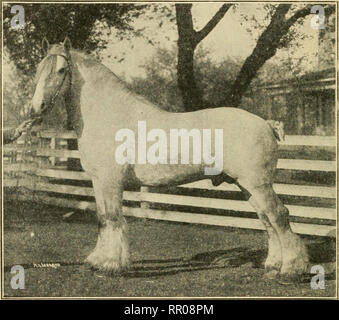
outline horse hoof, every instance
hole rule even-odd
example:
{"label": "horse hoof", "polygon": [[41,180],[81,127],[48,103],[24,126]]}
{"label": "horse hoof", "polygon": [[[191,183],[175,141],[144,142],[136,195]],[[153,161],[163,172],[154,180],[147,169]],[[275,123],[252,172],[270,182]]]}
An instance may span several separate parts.
{"label": "horse hoof", "polygon": [[270,270],[266,270],[264,276],[264,278],[269,280],[276,279],[279,274],[279,270],[273,269],[268,269]]}
{"label": "horse hoof", "polygon": [[116,265],[108,264],[110,265],[102,264],[104,265],[93,264],[87,261],[85,261],[86,264],[91,271],[97,274],[101,274],[105,275],[114,276],[122,275],[127,272],[128,268],[127,266],[119,267]]}
{"label": "horse hoof", "polygon": [[100,234],[99,234],[96,246],[93,252],[87,257],[86,262],[90,264],[94,269],[102,271],[106,273],[113,274],[122,273],[120,272],[128,267],[129,261],[128,242],[126,236],[126,226],[122,220],[123,225],[117,227],[110,221],[106,221],[106,225],[100,229]]}
{"label": "horse hoof", "polygon": [[128,264],[125,260],[123,264],[122,261],[111,258],[105,257],[106,258],[99,257],[93,253],[89,255],[85,261],[85,263],[89,265],[90,266],[92,270],[97,271],[103,272],[107,274],[113,275],[122,273],[128,269]]}

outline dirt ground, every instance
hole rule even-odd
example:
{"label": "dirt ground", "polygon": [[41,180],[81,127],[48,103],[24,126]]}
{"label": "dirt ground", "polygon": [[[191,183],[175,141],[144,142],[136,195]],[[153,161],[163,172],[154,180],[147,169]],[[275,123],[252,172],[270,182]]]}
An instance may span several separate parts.
{"label": "dirt ground", "polygon": [[[67,219],[63,219],[63,215],[72,210],[27,203],[4,202],[4,250],[5,272],[4,297],[78,297],[82,296],[93,297],[251,297],[258,296],[313,297],[318,296],[331,297],[335,296],[335,241],[323,238],[306,237],[312,264],[321,264],[325,269],[325,289],[311,290],[309,279],[301,283],[285,285],[280,284],[275,280],[263,279],[264,271],[262,265],[267,249],[266,236],[263,232],[257,231],[165,222],[161,221],[128,218],[130,248],[132,265],[129,271],[121,275],[108,275],[93,270],[81,263],[95,246],[98,228],[94,213],[77,211]],[[10,280],[13,275],[10,272],[11,267],[18,264],[25,266],[25,289],[11,289]],[[53,268],[34,268],[31,264],[58,262],[61,267]]]}

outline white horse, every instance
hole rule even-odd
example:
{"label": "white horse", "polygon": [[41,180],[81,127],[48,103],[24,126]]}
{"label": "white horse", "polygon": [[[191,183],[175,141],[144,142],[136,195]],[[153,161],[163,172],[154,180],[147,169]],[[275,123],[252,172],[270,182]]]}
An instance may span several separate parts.
{"label": "white horse", "polygon": [[277,196],[272,187],[277,161],[277,142],[271,126],[264,119],[240,109],[227,107],[184,113],[172,113],[164,111],[132,92],[107,68],[91,57],[72,49],[70,41],[67,37],[63,43],[50,46],[46,40],[42,41],[46,54],[38,67],[36,77],[36,88],[32,103],[32,117],[40,119],[53,106],[56,99],[63,98],[77,135],[82,166],[92,179],[97,207],[97,213],[101,226],[95,250],[85,260],[96,268],[109,271],[118,271],[128,266],[129,258],[126,222],[122,214],[122,194],[124,186],[128,183],[134,183],[152,186],[185,183],[205,178],[203,165],[190,163],[186,164],[118,164],[114,157],[118,145],[114,135],[120,128],[128,128],[137,133],[137,121],[145,120],[149,129],[160,128],[167,133],[173,128],[185,128],[189,130],[196,128],[223,129],[223,172],[216,176],[211,176],[213,183],[218,184],[224,181],[236,183],[245,194],[268,232],[268,256],[264,264],[269,276],[279,275],[288,277],[302,274],[307,271],[308,261],[307,251],[300,237],[291,230],[288,210]]}

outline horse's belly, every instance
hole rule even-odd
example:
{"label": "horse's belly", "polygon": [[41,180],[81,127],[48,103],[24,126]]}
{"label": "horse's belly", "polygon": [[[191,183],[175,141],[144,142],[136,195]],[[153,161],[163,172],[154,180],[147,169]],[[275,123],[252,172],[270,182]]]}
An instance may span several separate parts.
{"label": "horse's belly", "polygon": [[135,164],[134,167],[134,172],[137,179],[144,185],[156,186],[163,185],[169,185],[167,184],[177,185],[201,179],[203,178],[204,172],[202,165],[186,165],[182,164],[170,165],[161,164],[157,165],[151,165],[147,164],[143,165],[139,165]]}

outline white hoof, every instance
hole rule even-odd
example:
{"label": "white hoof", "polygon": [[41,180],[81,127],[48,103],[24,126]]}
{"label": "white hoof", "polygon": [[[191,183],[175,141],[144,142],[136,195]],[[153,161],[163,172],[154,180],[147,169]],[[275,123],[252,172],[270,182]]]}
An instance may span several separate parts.
{"label": "white hoof", "polygon": [[264,265],[266,270],[267,271],[276,270],[280,271],[280,270],[282,266],[282,260],[281,255],[273,256],[274,255],[269,255],[266,260]]}
{"label": "white hoof", "polygon": [[268,280],[276,279],[277,278],[279,274],[279,270],[273,269],[269,270],[265,270],[265,273],[263,277]]}
{"label": "white hoof", "polygon": [[129,258],[128,243],[127,239],[126,232],[127,227],[125,223],[120,223],[119,227],[116,227],[114,222],[108,221],[105,227],[103,227],[100,231],[95,249],[87,258],[85,262],[89,263],[93,267],[100,270],[110,272],[118,272],[127,268],[129,263]]}
{"label": "white hoof", "polygon": [[281,275],[288,275],[292,276],[307,273],[309,265],[309,259],[307,250],[305,245],[300,237],[294,234],[288,238],[287,244],[283,248],[283,263],[281,269]]}
{"label": "white hoof", "polygon": [[268,272],[272,270],[276,270],[280,271],[280,270],[282,266],[282,250],[281,246],[280,241],[277,234],[275,232],[269,237],[268,246],[269,244],[267,259],[266,257],[265,266],[266,272]]}

